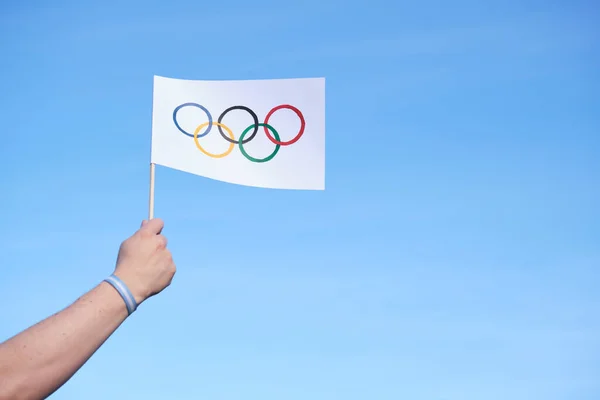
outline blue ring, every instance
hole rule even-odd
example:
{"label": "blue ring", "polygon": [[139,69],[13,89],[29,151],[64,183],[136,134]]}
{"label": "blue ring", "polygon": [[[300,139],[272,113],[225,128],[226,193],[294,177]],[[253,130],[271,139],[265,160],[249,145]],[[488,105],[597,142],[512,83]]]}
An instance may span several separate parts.
{"label": "blue ring", "polygon": [[203,106],[199,104],[195,103],[185,103],[175,108],[173,115],[173,120],[177,128],[184,134],[188,136],[193,138],[195,134],[191,133],[191,134],[182,129],[178,123],[176,116],[178,111],[182,108],[188,106],[193,106],[201,109],[207,114],[209,122],[206,132],[205,132],[196,136],[199,138],[205,136],[211,131],[213,119],[209,111]]}

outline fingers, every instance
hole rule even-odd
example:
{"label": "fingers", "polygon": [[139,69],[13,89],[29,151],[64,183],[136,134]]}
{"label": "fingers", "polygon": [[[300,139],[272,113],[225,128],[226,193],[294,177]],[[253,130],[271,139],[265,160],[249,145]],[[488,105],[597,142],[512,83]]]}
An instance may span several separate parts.
{"label": "fingers", "polygon": [[158,235],[156,236],[157,246],[159,249],[163,249],[167,247],[168,242],[167,238],[163,235]]}
{"label": "fingers", "polygon": [[176,266],[171,253],[169,250],[165,250],[162,255],[165,262],[167,266],[167,270],[172,274],[171,278],[172,280],[173,276],[176,272]]}
{"label": "fingers", "polygon": [[162,219],[158,218],[154,218],[149,221],[143,221],[140,230],[142,233],[150,235],[157,235],[161,233],[164,226],[164,223]]}
{"label": "fingers", "polygon": [[174,267],[173,257],[172,259],[172,254],[167,248],[162,254],[163,259],[170,265],[173,264]]}
{"label": "fingers", "polygon": [[151,238],[155,244],[157,249],[166,249],[168,242],[167,238],[163,235],[161,233],[164,226],[164,222],[161,219],[157,218],[149,221],[146,220],[142,221],[141,226],[138,232],[142,235],[146,237]]}

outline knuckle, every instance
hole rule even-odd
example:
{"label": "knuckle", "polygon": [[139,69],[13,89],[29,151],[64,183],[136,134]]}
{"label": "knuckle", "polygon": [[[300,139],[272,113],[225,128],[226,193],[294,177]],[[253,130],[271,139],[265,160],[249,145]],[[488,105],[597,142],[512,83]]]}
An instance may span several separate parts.
{"label": "knuckle", "polygon": [[167,247],[168,241],[165,236],[159,235],[157,236],[156,237],[156,244],[159,249],[162,249]]}
{"label": "knuckle", "polygon": [[168,249],[165,254],[165,262],[167,270],[173,273],[176,271],[176,266],[173,260],[172,254]]}

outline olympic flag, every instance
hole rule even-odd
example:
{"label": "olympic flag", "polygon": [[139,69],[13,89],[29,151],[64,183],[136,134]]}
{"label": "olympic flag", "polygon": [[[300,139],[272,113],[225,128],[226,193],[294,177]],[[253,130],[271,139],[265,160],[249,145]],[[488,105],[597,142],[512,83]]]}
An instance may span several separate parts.
{"label": "olympic flag", "polygon": [[325,184],[325,79],[319,78],[217,81],[184,80],[154,76],[152,127],[151,163],[225,182],[249,186],[277,189],[324,190]]}

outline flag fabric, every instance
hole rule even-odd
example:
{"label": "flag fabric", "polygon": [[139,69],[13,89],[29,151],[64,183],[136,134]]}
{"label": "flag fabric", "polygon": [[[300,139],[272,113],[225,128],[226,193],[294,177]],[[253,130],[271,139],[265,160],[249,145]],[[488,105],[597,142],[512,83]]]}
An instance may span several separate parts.
{"label": "flag fabric", "polygon": [[225,182],[242,185],[276,189],[325,190],[325,78],[213,81],[184,80],[155,76],[153,98],[151,163]]}

